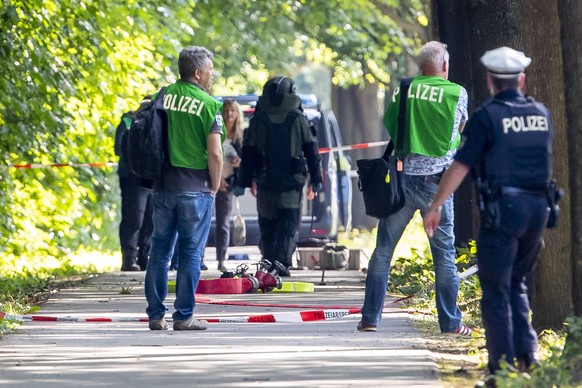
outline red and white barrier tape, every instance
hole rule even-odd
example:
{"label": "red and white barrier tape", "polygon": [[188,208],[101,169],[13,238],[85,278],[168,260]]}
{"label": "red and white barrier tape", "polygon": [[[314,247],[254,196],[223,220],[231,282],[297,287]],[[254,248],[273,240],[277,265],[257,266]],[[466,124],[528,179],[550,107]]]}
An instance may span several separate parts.
{"label": "red and white barrier tape", "polygon": [[371,148],[385,145],[389,143],[389,141],[376,141],[378,142],[358,143],[360,144],[351,145],[336,147],[320,148],[318,149],[320,154],[328,153],[330,152],[343,150],[342,151],[348,150],[361,149]]}
{"label": "red and white barrier tape", "polygon": [[116,162],[100,162],[96,163],[63,163],[41,164],[34,163],[22,164],[11,165],[5,166],[0,166],[0,168],[30,169],[47,168],[55,168],[70,167],[74,168],[81,167],[114,167],[119,164]]}
{"label": "red and white barrier tape", "polygon": [[[11,165],[0,165],[0,169],[6,169],[10,168],[17,169],[28,169],[51,168],[55,168],[70,167],[74,168],[83,167],[99,168],[106,167],[115,167],[119,164],[116,162],[98,162],[96,163],[53,163],[49,164],[31,163]],[[330,153],[336,151],[345,151],[359,149],[366,149],[386,145],[390,141],[376,141],[378,142],[359,143],[359,144],[336,147],[323,147],[318,149],[320,154]]]}
{"label": "red and white barrier tape", "polygon": [[325,320],[330,320],[344,317],[353,314],[358,314],[361,309],[347,310],[332,309],[334,310],[317,310],[305,311],[283,312],[275,312],[270,314],[254,315],[246,317],[226,318],[202,318],[212,323],[292,323],[309,322]]}
{"label": "red and white barrier tape", "polygon": [[327,305],[314,305],[292,304],[266,303],[259,303],[239,301],[215,300],[208,297],[202,295],[196,294],[196,303],[205,304],[232,305],[239,306],[262,307],[296,308],[310,309],[333,310],[359,310],[359,307],[355,306]]}
{"label": "red and white barrier tape", "polygon": [[10,320],[25,322],[67,322],[90,323],[117,322],[148,322],[148,318],[132,317],[117,317],[113,318],[95,317],[87,317],[61,316],[28,315],[15,315],[0,313],[0,319],[2,318]]}
{"label": "red and white barrier tape", "polygon": [[[353,314],[358,314],[361,309],[331,309],[329,310],[319,310],[284,312],[276,312],[268,314],[253,315],[241,317],[224,317],[216,318],[199,316],[200,319],[204,319],[211,323],[293,323],[308,322],[337,319]],[[70,316],[63,316],[23,315],[13,315],[0,313],[0,318],[24,322],[65,322],[88,323],[127,322],[148,322],[148,318],[130,317],[104,318],[105,317],[90,318]],[[169,318],[166,320],[170,321],[173,319]]]}

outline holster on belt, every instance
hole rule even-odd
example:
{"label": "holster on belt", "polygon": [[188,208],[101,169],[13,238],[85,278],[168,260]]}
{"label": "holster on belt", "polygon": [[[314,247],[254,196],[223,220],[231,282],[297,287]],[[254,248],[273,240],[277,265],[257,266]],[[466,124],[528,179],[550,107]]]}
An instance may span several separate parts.
{"label": "holster on belt", "polygon": [[557,186],[556,180],[554,179],[548,184],[547,189],[547,195],[549,210],[550,212],[546,228],[555,228],[558,222],[560,209],[558,203],[561,198],[565,195],[563,188]]}
{"label": "holster on belt", "polygon": [[485,230],[495,230],[499,228],[501,219],[499,201],[499,188],[494,183],[487,181],[483,182],[480,177],[476,179],[476,190],[478,199],[478,203],[480,215],[480,221],[481,227]]}

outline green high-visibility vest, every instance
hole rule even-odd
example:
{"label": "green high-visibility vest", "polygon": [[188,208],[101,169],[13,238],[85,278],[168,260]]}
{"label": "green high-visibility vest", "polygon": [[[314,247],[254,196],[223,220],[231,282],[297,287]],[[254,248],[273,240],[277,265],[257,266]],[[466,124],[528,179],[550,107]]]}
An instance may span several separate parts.
{"label": "green high-visibility vest", "polygon": [[[207,145],[207,139],[215,119],[222,125],[222,118],[221,113],[222,103],[210,96],[196,85],[179,80],[175,83],[167,87],[163,105],[168,117],[168,138],[170,162],[172,166],[201,170],[208,168]],[[225,134],[223,129],[222,134],[222,142],[224,142]]]}
{"label": "green high-visibility vest", "polygon": [[[461,91],[461,86],[437,76],[417,76],[413,80],[407,93],[406,122],[402,151],[398,155],[403,156],[413,153],[427,156],[442,157],[450,150],[458,148],[460,141],[460,135],[452,137],[456,109]],[[400,100],[399,87],[392,96],[384,116],[384,124],[393,140],[397,141],[397,122]]]}

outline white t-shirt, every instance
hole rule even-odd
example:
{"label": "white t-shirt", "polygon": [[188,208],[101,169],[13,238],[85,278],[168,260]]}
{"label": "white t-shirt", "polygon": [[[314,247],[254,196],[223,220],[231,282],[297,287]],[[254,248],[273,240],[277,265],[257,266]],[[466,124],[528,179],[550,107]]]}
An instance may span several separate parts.
{"label": "white t-shirt", "polygon": [[224,141],[223,146],[224,161],[223,166],[223,177],[228,178],[234,174],[234,170],[233,163],[238,156],[236,149],[234,147],[231,139],[228,138]]}

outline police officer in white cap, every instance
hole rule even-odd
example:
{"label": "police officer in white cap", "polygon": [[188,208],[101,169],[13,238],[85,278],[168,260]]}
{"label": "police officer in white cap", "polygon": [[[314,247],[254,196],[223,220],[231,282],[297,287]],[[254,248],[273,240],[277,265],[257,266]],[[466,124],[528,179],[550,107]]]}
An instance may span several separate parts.
{"label": "police officer in white cap", "polygon": [[524,71],[532,61],[522,53],[506,46],[485,53],[480,59],[487,71],[487,84],[493,98],[479,107],[468,122],[455,161],[443,177],[436,195],[424,218],[424,226],[430,237],[440,220],[439,209],[445,199],[456,190],[469,171],[473,170],[479,184],[480,229],[477,242],[479,275],[483,296],[481,301],[482,315],[486,333],[490,375],[482,384],[494,387],[494,375],[503,360],[523,370],[531,369],[536,363],[537,336],[529,319],[530,308],[524,279],[535,265],[541,245],[541,238],[549,217],[547,190],[552,175],[552,159],[551,142],[554,130],[548,108],[521,93],[525,80]]}

